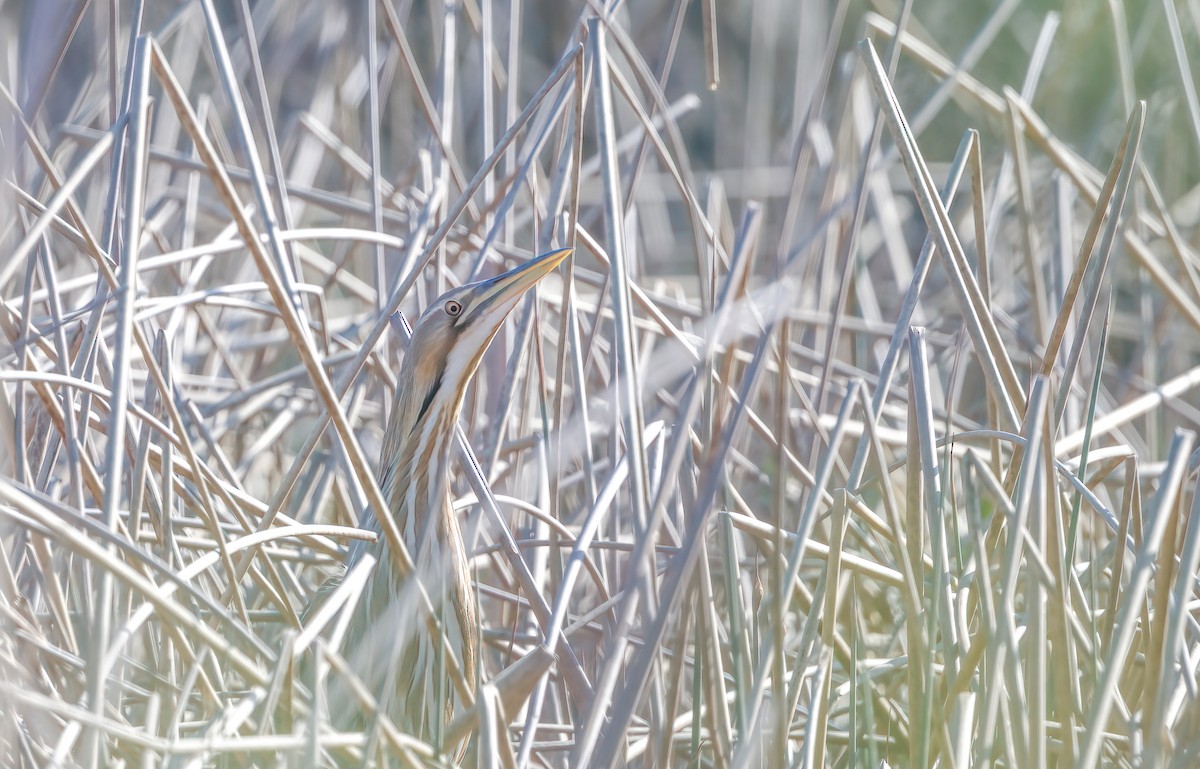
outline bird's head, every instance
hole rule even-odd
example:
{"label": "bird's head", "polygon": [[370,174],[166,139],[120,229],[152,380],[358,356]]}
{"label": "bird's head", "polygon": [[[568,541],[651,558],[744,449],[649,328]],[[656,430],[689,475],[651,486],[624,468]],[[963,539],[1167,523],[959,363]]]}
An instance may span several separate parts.
{"label": "bird's head", "polygon": [[475,372],[484,353],[505,319],[526,291],[551,272],[572,253],[572,249],[561,249],[540,256],[497,276],[449,290],[428,306],[415,324],[408,352],[405,374],[401,377],[396,406],[407,411],[401,418],[414,427],[432,407],[454,420],[469,381]]}

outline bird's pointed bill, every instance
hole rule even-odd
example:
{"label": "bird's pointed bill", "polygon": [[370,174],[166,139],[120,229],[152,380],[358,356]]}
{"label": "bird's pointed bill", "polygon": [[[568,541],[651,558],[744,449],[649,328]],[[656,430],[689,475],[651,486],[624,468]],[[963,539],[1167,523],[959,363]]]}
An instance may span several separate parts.
{"label": "bird's pointed bill", "polygon": [[551,272],[574,251],[571,247],[550,252],[511,269],[500,275],[481,282],[478,294],[478,306],[482,307],[497,304],[504,304],[507,300],[515,299]]}

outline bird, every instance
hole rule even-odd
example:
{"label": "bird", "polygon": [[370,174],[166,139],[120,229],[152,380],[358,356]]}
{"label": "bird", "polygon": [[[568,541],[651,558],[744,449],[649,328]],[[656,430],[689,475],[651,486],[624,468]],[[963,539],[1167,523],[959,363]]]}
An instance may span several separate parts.
{"label": "bird", "polygon": [[[430,632],[413,578],[423,586],[465,681],[473,686],[478,668],[479,637],[474,590],[460,526],[450,500],[450,456],[464,395],[483,355],[506,318],[527,291],[556,269],[574,250],[569,248],[546,253],[496,276],[451,289],[427,306],[413,327],[404,366],[400,369],[377,465],[377,478],[388,508],[381,514],[391,516],[415,567],[409,576],[402,575],[384,537],[378,517],[368,510],[361,524],[378,535],[373,550],[377,560],[347,626],[342,649],[349,666],[379,699],[381,709],[401,731],[421,739],[440,750],[451,748],[439,744],[456,705],[463,704],[453,685],[442,639]],[[370,549],[353,550],[345,563],[348,572]]]}

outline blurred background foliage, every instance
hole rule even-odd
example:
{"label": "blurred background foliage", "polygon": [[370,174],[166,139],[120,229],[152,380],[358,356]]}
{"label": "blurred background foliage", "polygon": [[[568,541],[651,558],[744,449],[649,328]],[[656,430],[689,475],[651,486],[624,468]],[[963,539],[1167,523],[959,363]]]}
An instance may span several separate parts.
{"label": "blurred background foliage", "polygon": [[[1177,200],[1196,187],[1200,140],[1190,123],[1162,0],[971,0],[918,0],[908,30],[953,62],[970,55],[969,73],[997,93],[1006,85],[1020,91],[1040,30],[1050,17],[1058,19],[1054,41],[1031,103],[1055,134],[1095,165],[1103,167],[1114,148],[1134,98],[1148,100],[1147,141],[1143,157],[1168,200]],[[864,14],[895,20],[901,6],[894,0],[731,0],[719,2],[715,30],[719,59],[719,86],[708,89],[703,18],[707,3],[691,3],[662,90],[671,101],[695,93],[700,101],[679,120],[695,171],[725,173],[731,195],[758,198],[784,197],[786,173],[839,5],[845,5],[845,20],[836,34],[840,54],[831,79],[825,118],[836,114],[859,63],[853,45],[865,35]],[[0,3],[0,29],[6,52],[0,71],[6,82],[19,82],[26,115],[36,104],[45,129],[51,132],[84,99],[103,99],[104,78],[93,71],[109,34],[106,4],[80,0],[5,0]],[[275,3],[251,1],[274,118],[284,139],[293,133],[301,111],[313,109],[313,90],[323,70],[358,68],[365,43],[365,5],[360,2]],[[497,47],[518,44],[521,53],[516,104],[533,93],[580,27],[581,5],[555,0],[492,4]],[[423,118],[408,111],[410,80],[397,75],[383,94],[388,118],[382,125],[386,168],[398,171],[412,163],[426,136]],[[465,163],[481,161],[481,49],[474,34],[459,37],[462,82],[455,92],[461,117],[453,137]],[[998,161],[1005,144],[979,110],[951,103],[921,130],[921,145],[929,161],[949,161],[965,129],[982,130],[986,157]],[[661,77],[676,0],[611,3],[636,45]],[[426,74],[435,72],[440,49],[440,2],[395,2],[409,32],[416,61]],[[917,63],[904,58],[895,77],[898,96],[912,112],[936,91],[939,83]],[[344,120],[365,119],[366,89],[359,72],[324,107]],[[144,28],[165,32],[184,16],[189,3],[147,2]],[[216,2],[235,56],[245,57],[238,1]],[[1176,2],[1185,49],[1195,52],[1200,26],[1200,3]],[[1119,55],[1129,55],[1133,82],[1123,82]],[[464,16],[478,20],[482,0],[467,0]],[[1183,223],[1194,225],[1197,205],[1188,197]],[[74,35],[61,60],[56,58],[64,35]],[[513,28],[512,9],[520,11]]]}

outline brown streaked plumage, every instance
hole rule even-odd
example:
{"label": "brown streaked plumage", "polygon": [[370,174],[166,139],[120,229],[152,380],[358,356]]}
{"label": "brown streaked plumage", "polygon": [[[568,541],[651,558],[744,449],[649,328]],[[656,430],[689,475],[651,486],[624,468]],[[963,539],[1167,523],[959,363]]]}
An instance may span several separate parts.
{"label": "brown streaked plumage", "polygon": [[[499,276],[448,291],[428,307],[415,324],[404,367],[400,373],[379,461],[379,482],[398,530],[415,564],[415,572],[445,630],[464,679],[473,686],[477,668],[478,632],[473,591],[458,520],[449,503],[448,472],[454,432],[466,387],[500,325],[525,292],[553,270],[572,252],[565,248],[536,258]],[[382,536],[377,547],[378,563],[351,618],[343,650],[351,666],[378,698],[395,725],[441,748],[444,729],[459,699],[453,687],[441,640],[429,634],[414,584],[400,577]],[[379,522],[371,516],[363,525],[379,532]],[[351,556],[349,567],[361,557],[361,550]]]}

